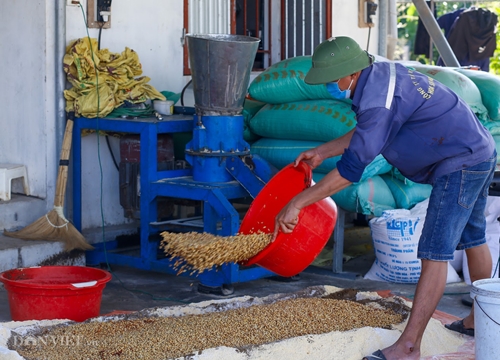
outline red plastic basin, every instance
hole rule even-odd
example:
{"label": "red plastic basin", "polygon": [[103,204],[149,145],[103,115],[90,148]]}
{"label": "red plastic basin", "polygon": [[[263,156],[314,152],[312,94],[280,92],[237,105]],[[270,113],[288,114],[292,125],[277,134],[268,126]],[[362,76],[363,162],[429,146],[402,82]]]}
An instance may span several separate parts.
{"label": "red plastic basin", "polygon": [[99,315],[103,290],[111,278],[111,273],[100,269],[80,266],[44,266],[40,267],[21,268],[9,270],[0,274],[0,279],[8,293],[9,304],[12,321],[55,319],[68,319],[80,322]]}
{"label": "red plastic basin", "polygon": [[[256,264],[284,277],[291,277],[301,272],[314,261],[328,241],[335,227],[337,216],[337,208],[335,202],[328,197],[302,209],[299,215],[299,221],[292,233],[288,234],[280,232],[274,242],[270,244],[259,253],[241,264],[247,266]],[[239,231],[243,234],[248,234],[260,231],[267,233],[274,231],[275,218],[284,206],[295,196],[305,189],[313,185],[311,167],[302,161],[297,167],[290,164],[277,173],[264,187],[253,201],[242,222]]]}

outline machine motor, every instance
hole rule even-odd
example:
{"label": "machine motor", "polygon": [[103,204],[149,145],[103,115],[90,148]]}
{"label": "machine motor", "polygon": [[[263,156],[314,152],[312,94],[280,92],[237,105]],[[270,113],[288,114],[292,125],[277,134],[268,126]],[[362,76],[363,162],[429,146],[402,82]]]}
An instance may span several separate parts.
{"label": "machine motor", "polygon": [[[124,210],[124,217],[132,219],[140,219],[140,135],[132,134],[120,138],[119,190],[120,196],[120,204]],[[176,167],[174,153],[174,148],[173,139],[171,134],[159,134],[157,144],[157,163],[158,171],[167,170],[171,170]],[[170,218],[174,212],[174,204],[173,200],[166,198],[158,198],[158,212],[159,218]]]}

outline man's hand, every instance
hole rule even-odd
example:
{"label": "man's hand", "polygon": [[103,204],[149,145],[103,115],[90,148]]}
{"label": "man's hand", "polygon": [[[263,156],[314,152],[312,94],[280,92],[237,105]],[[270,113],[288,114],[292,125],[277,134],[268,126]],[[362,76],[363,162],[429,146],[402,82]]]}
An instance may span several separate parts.
{"label": "man's hand", "polygon": [[282,209],[275,219],[275,228],[272,240],[273,241],[275,240],[280,230],[284,233],[291,233],[294,229],[297,224],[298,224],[299,218],[300,209],[297,208],[290,202]]}
{"label": "man's hand", "polygon": [[294,162],[294,166],[298,166],[299,162],[302,161],[310,165],[313,170],[317,167],[326,159],[343,154],[346,148],[348,148],[352,137],[356,129],[352,129],[347,133],[340,137],[333,140],[327,142],[312,149],[303,152],[298,155]]}
{"label": "man's hand", "polygon": [[314,148],[301,153],[300,153],[294,162],[294,167],[298,166],[299,162],[302,161],[306,163],[311,166],[312,170],[318,166],[323,162],[323,158],[322,157],[319,153],[317,149],[318,148]]}

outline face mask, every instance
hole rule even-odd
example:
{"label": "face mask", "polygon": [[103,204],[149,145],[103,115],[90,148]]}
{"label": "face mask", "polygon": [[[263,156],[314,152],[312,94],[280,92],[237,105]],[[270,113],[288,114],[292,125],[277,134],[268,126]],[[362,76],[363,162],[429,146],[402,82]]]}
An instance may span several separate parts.
{"label": "face mask", "polygon": [[351,92],[350,88],[352,84],[353,80],[351,80],[351,82],[347,90],[341,91],[338,85],[338,82],[331,82],[326,84],[327,91],[328,91],[333,98],[340,99],[349,99],[351,94]]}

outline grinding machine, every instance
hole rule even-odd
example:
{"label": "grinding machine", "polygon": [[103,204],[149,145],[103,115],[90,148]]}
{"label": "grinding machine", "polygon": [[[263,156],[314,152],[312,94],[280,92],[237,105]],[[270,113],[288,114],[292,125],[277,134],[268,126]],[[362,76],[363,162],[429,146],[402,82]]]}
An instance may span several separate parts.
{"label": "grinding machine", "polygon": [[[254,198],[274,174],[275,170],[264,160],[250,153],[250,147],[243,137],[244,129],[243,106],[249,83],[251,70],[260,39],[238,35],[209,34],[205,35],[186,35],[195,103],[194,114],[165,116],[161,119],[114,120],[106,119],[78,119],[75,123],[77,135],[73,140],[78,144],[75,148],[75,158],[77,162],[81,160],[81,154],[79,134],[82,129],[93,128],[141,133],[140,214],[140,256],[132,255],[129,250],[125,251],[112,242],[97,244],[95,249],[87,253],[87,264],[105,263],[125,265],[142,269],[171,273],[177,272],[173,265],[176,260],[165,256],[159,249],[161,231],[199,231],[224,236],[237,235],[240,225],[240,214],[234,204],[234,200]],[[233,283],[252,280],[276,274],[258,266],[243,267],[237,264],[229,263],[197,275],[200,282],[198,288],[201,292],[228,295],[233,292]],[[157,168],[157,144],[160,133],[185,131],[187,121],[193,138],[185,147],[185,157],[190,166],[186,169],[160,172]],[[163,221],[158,221],[158,200],[166,197],[202,202],[202,216],[185,218]],[[82,194],[77,192],[75,199],[75,224],[81,227],[79,208]],[[76,187],[81,186],[81,166],[75,166]]]}

